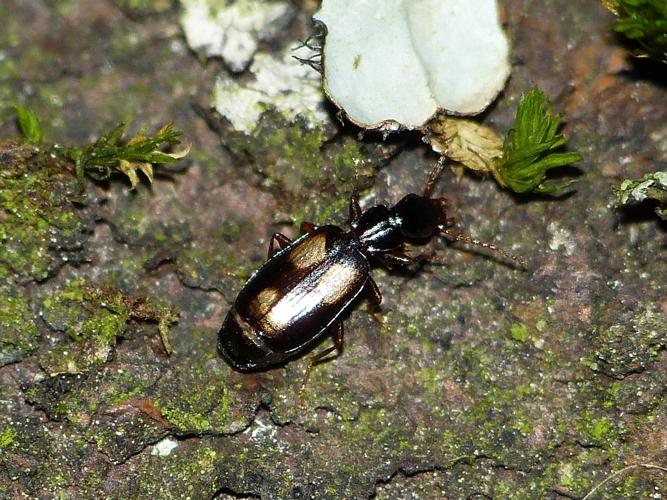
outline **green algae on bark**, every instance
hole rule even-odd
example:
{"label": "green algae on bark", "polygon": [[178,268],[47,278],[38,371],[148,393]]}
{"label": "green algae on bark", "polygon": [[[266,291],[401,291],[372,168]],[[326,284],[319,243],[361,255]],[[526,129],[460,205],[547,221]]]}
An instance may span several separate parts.
{"label": "green algae on bark", "polygon": [[37,325],[34,320],[34,313],[31,309],[31,302],[13,286],[0,286],[0,366],[19,361],[25,356],[32,353],[39,346],[40,334]]}
{"label": "green algae on bark", "polygon": [[667,324],[663,312],[659,310],[657,304],[647,303],[639,310],[625,312],[614,324],[603,330],[595,340],[595,349],[591,358],[591,365],[594,370],[599,371],[611,377],[623,378],[630,374],[642,371],[659,358],[659,354],[667,345]]}
{"label": "green algae on bark", "polygon": [[41,366],[52,376],[64,373],[76,374],[85,372],[108,361],[118,340],[124,336],[130,319],[138,321],[154,321],[158,323],[158,329],[166,351],[170,354],[171,348],[167,337],[169,325],[175,321],[177,314],[173,308],[156,303],[143,297],[124,295],[115,289],[95,287],[82,281],[74,281],[69,283],[61,290],[44,300],[43,318],[49,327],[68,336],[70,340],[53,347],[39,357]]}
{"label": "green algae on bark", "polygon": [[92,216],[83,208],[74,205],[73,200],[80,200],[78,185],[71,164],[57,157],[47,154],[34,147],[12,143],[1,143],[0,148],[0,266],[7,268],[20,281],[43,281],[58,270],[66,262],[78,262],[83,256],[84,246],[92,230]]}
{"label": "green algae on bark", "polygon": [[[331,141],[324,129],[310,129],[298,120],[293,123],[288,122],[275,111],[268,111],[263,114],[251,135],[233,131],[222,134],[222,139],[237,156],[249,159],[254,168],[265,180],[266,185],[280,192],[281,207],[277,222],[291,221],[297,228],[302,220],[311,220],[317,223],[342,222],[349,196],[355,188],[366,189],[374,176],[377,166],[373,165],[371,152],[353,137],[343,136],[340,141]],[[314,191],[319,196],[311,196]]]}

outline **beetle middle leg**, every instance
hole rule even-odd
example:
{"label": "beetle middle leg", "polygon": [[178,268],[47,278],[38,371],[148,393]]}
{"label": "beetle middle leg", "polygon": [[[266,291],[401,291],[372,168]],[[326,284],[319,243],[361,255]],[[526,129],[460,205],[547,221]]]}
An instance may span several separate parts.
{"label": "beetle middle leg", "polygon": [[384,266],[390,269],[398,267],[404,269],[406,269],[411,272],[415,272],[421,263],[427,263],[447,265],[447,262],[442,260],[437,259],[437,254],[434,252],[425,253],[412,256],[401,252],[393,251],[395,252],[388,252],[376,256]]}
{"label": "beetle middle leg", "polygon": [[315,355],[310,357],[308,363],[302,382],[299,393],[302,400],[305,388],[310,376],[313,366],[320,362],[325,357],[335,350],[337,350],[339,355],[342,352],[344,340],[344,329],[343,322],[340,321],[332,327],[336,329],[332,337],[334,345]]}
{"label": "beetle middle leg", "polygon": [[[282,249],[286,248],[289,244],[293,243],[291,239],[281,233],[277,232],[273,234],[273,235],[270,241],[268,253],[268,258],[270,258],[276,253]],[[278,246],[274,246],[275,243]]]}
{"label": "beetle middle leg", "polygon": [[367,311],[373,320],[381,326],[385,325],[383,322],[378,316],[378,312],[380,309],[380,305],[382,301],[382,295],[377,285],[370,276],[365,286],[365,295],[368,300]]}

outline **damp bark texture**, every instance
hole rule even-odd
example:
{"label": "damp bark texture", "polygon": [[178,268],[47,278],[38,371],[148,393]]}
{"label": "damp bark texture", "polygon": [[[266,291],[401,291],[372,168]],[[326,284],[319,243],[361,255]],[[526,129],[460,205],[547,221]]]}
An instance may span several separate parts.
{"label": "damp bark texture", "polygon": [[[221,79],[257,93],[285,82],[253,81],[251,66],[261,75],[263,59],[281,63],[298,38],[308,37],[317,1],[292,2],[291,18],[240,72],[215,58],[206,64],[187,47],[178,23],[181,14],[171,1],[92,0],[85,2],[7,0],[0,5],[0,102],[21,102],[39,113],[48,140],[65,144],[84,144],[122,121],[154,130],[172,120],[194,147],[182,169],[161,174],[133,191],[121,176],[103,184],[87,181],[83,200],[70,164],[8,139],[19,137],[9,109],[3,112],[0,129],[0,490],[10,497],[127,498],[211,497],[316,498],[514,497],[555,498],[648,497],[667,492],[667,358],[665,228],[649,206],[626,210],[613,209],[613,188],[626,178],[637,179],[667,163],[665,68],[627,58],[627,51],[608,29],[614,18],[596,1],[501,1],[513,52],[513,75],[501,97],[485,114],[482,121],[502,133],[510,127],[519,95],[538,84],[564,117],[571,147],[585,154],[574,193],[558,199],[513,196],[491,181],[444,173],[435,193],[449,198],[459,231],[513,252],[528,261],[525,272],[463,245],[432,244],[447,265],[429,265],[414,275],[377,269],[372,272],[384,296],[378,323],[360,303],[347,318],[344,353],[314,369],[302,404],[298,395],[307,355],[274,370],[248,375],[234,372],[215,351],[217,330],[244,281],[265,258],[270,235],[277,230],[294,237],[301,220],[345,224],[348,196],[358,184],[364,205],[395,202],[408,192],[420,192],[436,158],[413,134],[358,138],[358,128],[338,123],[334,108],[323,103],[315,123],[279,111],[286,96],[298,110],[298,95],[266,92],[263,115],[242,130],[207,112]],[[175,352],[168,356],[158,331],[165,314],[181,313],[168,332]],[[325,340],[313,353],[331,345]]]}

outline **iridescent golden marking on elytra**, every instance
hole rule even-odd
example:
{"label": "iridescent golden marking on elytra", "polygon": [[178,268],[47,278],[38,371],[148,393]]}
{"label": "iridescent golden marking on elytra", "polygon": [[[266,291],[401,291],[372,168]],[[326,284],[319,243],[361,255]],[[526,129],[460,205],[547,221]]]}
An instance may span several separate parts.
{"label": "iridescent golden marking on elytra", "polygon": [[277,301],[262,320],[266,332],[280,332],[288,328],[290,324],[308,315],[313,313],[314,308],[337,303],[348,293],[348,286],[359,279],[359,270],[345,262],[335,262],[325,268],[309,287],[297,287],[291,290]]}
{"label": "iridescent golden marking on elytra", "polygon": [[324,261],[326,257],[326,233],[316,234],[311,237],[304,240],[300,245],[296,245],[289,253],[289,262],[295,269],[300,270],[307,269]]}
{"label": "iridescent golden marking on elytra", "polygon": [[267,314],[273,306],[280,298],[280,294],[278,290],[274,288],[264,288],[258,292],[256,297],[249,303],[248,307],[254,316],[261,317]]}

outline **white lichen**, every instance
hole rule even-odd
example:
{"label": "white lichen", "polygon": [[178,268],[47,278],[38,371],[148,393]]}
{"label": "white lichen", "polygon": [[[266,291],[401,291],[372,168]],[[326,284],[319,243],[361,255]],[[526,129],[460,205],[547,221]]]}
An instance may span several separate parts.
{"label": "white lichen", "polygon": [[326,25],[327,31],[324,47],[324,90],[333,102],[345,111],[350,120],[366,128],[395,127],[420,128],[440,109],[456,114],[477,114],[487,107],[502,89],[510,71],[508,41],[499,23],[496,0],[323,0],[322,7],[314,18]]}
{"label": "white lichen", "polygon": [[171,438],[169,436],[155,444],[151,452],[151,455],[156,456],[169,456],[172,452],[172,451],[178,447],[178,442]]}
{"label": "white lichen", "polygon": [[321,127],[330,122],[330,118],[325,109],[324,97],[321,90],[321,81],[319,73],[314,69],[295,60],[292,56],[301,54],[305,57],[309,54],[289,49],[276,57],[265,53],[257,53],[249,70],[254,78],[248,81],[240,81],[224,74],[219,76],[215,85],[212,106],[230,122],[235,129],[250,134],[254,131],[262,114],[268,107],[272,107],[289,121],[293,121],[300,116],[306,126],[312,128]]}
{"label": "white lichen", "polygon": [[181,23],[188,44],[192,49],[209,57],[220,56],[232,71],[239,72],[244,70],[251,61],[261,41],[271,40],[284,29],[291,19],[293,8],[287,1],[245,0],[181,0],[182,9]]}
{"label": "white lichen", "polygon": [[562,227],[557,222],[550,222],[547,227],[547,231],[550,237],[549,240],[548,245],[550,249],[556,252],[560,252],[567,256],[571,256],[575,253],[577,246],[575,239],[570,231]]}

